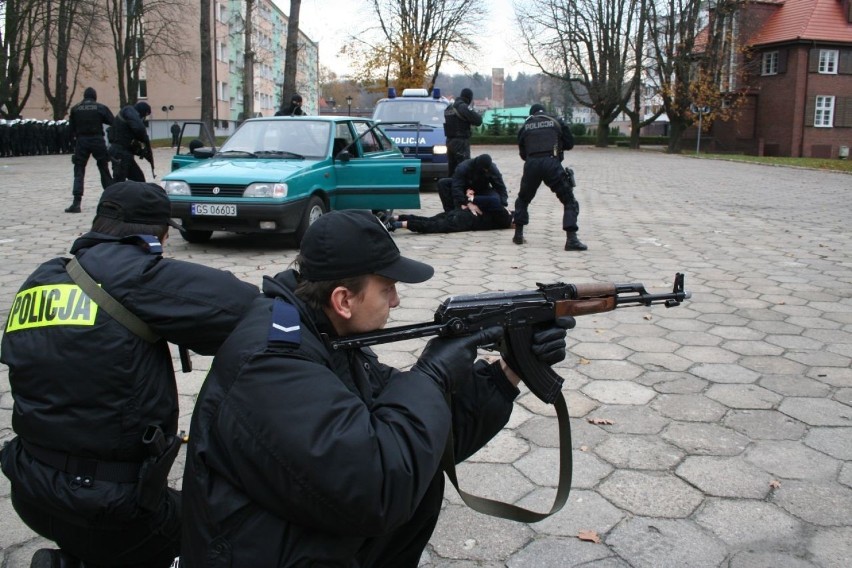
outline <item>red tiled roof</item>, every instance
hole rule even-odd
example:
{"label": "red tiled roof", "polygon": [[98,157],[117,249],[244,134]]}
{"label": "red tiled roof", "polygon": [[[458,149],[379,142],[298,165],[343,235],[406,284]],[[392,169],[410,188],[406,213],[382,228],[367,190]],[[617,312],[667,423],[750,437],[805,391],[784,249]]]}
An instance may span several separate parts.
{"label": "red tiled roof", "polygon": [[843,0],[781,0],[775,3],[780,5],[763,27],[748,43],[752,46],[798,40],[809,40],[852,43],[852,23],[848,22],[843,11]]}

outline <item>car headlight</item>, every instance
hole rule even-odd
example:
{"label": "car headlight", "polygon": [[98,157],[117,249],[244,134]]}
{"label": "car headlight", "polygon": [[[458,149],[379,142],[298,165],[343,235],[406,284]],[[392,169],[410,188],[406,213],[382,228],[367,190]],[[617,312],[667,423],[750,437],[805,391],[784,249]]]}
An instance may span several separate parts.
{"label": "car headlight", "polygon": [[168,195],[191,195],[190,186],[186,182],[182,181],[165,181],[163,185],[165,190]]}
{"label": "car headlight", "polygon": [[247,187],[243,194],[244,197],[275,198],[282,198],[287,196],[288,192],[288,185],[285,183],[278,183],[260,182],[251,184]]}
{"label": "car headlight", "polygon": [[447,147],[444,145],[435,145],[433,148],[433,154],[447,154]]}

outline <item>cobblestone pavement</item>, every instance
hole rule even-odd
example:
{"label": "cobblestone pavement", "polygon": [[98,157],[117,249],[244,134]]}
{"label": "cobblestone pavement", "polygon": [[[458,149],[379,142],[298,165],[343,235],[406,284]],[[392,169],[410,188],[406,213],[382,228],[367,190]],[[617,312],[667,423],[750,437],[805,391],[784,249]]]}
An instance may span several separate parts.
{"label": "cobblestone pavement", "polygon": [[[511,231],[423,236],[400,230],[393,235],[404,253],[435,265],[437,275],[426,284],[401,286],[402,306],[392,313],[392,325],[430,320],[441,299],[451,294],[535,288],[535,282],[643,282],[649,290],[670,289],[675,272],[683,271],[694,298],[677,309],[635,307],[581,318],[569,337],[570,357],[558,366],[573,419],[574,486],[566,508],[542,522],[528,525],[487,517],[467,509],[450,486],[443,514],[421,563],[423,567],[728,567],[852,567],[852,368],[852,176],[624,150],[579,148],[566,155],[577,173],[581,239],[589,245],[587,253],[564,253],[559,201],[543,186],[532,206],[526,246],[511,244]],[[0,160],[0,317],[4,322],[14,292],[39,261],[66,253],[72,240],[88,227],[99,191],[91,163],[82,215],[63,214],[70,197],[72,167],[67,156]],[[547,511],[557,482],[557,432],[554,411],[527,393],[519,398],[509,425],[494,441],[458,469],[462,487],[470,492]],[[173,234],[165,254],[226,269],[253,283],[286,267],[297,252],[284,241],[218,234],[205,246],[189,245]],[[10,504],[8,481],[0,475],[0,566],[26,566],[33,550],[46,545],[19,521]],[[178,376],[183,428],[188,426],[192,405],[211,359],[194,356],[195,372]],[[515,198],[522,165],[513,147],[474,147],[474,153],[491,152]],[[412,340],[378,348],[385,361],[402,367],[413,363],[425,340]],[[0,369],[0,441],[10,438],[12,405],[7,368]],[[423,194],[424,212],[438,212],[437,194]],[[579,531],[594,531],[600,543],[579,540]],[[177,461],[172,480],[179,485],[183,462]],[[158,164],[168,163],[168,150],[158,150]]]}

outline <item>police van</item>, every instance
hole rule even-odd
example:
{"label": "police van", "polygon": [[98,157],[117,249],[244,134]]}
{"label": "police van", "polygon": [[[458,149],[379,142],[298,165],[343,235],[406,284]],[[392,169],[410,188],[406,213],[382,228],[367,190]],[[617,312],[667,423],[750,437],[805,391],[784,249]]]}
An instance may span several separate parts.
{"label": "police van", "polygon": [[392,87],[388,91],[388,97],[378,100],[373,115],[373,120],[382,124],[382,129],[395,143],[406,157],[418,157],[421,161],[421,182],[430,182],[448,175],[446,139],[444,131],[444,110],[451,103],[441,95],[440,90],[436,87],[430,97],[426,89],[404,89],[401,96],[397,96],[396,89]]}

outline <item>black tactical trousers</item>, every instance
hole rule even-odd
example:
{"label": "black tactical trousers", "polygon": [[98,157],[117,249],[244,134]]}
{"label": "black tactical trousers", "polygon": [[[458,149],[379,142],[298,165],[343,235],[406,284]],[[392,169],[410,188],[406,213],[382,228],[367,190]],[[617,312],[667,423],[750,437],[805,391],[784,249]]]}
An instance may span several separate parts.
{"label": "black tactical trousers", "polygon": [[142,182],[146,182],[145,177],[141,169],[137,163],[134,154],[128,149],[113,143],[109,148],[109,153],[113,166],[113,178],[114,182],[119,182],[128,180]]}
{"label": "black tactical trousers", "polygon": [[461,162],[470,158],[470,138],[464,138],[454,137],[446,139],[447,145],[448,175],[451,178],[456,168]]}
{"label": "black tactical trousers", "polygon": [[529,223],[528,207],[535,196],[538,188],[543,183],[552,190],[563,205],[563,230],[567,232],[578,232],[577,222],[579,213],[579,205],[574,196],[571,180],[558,159],[550,156],[542,157],[528,157],[525,162],[518,196],[515,202],[514,223],[520,227]]}
{"label": "black tactical trousers", "polygon": [[111,185],[113,181],[109,169],[109,158],[103,136],[99,135],[79,136],[76,141],[75,150],[71,160],[74,165],[74,177],[72,194],[75,199],[83,198],[84,190],[85,171],[90,156],[95,159],[100,174],[101,184],[104,189]]}

